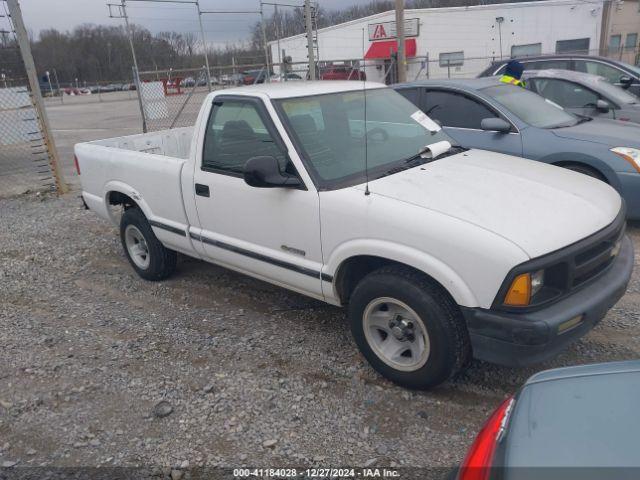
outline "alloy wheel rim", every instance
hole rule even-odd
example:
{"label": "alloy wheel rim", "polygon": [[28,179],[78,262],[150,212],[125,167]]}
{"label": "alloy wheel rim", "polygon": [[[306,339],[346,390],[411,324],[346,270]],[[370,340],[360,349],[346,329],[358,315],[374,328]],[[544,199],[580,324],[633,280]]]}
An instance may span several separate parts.
{"label": "alloy wheel rim", "polygon": [[388,297],[381,297],[370,302],[365,309],[363,315],[363,325],[365,337],[369,345],[378,358],[394,369],[407,372],[415,371],[423,367],[428,360],[430,353],[430,339],[426,328],[422,320],[413,309],[399,300]]}
{"label": "alloy wheel rim", "polygon": [[128,225],[125,230],[125,243],[130,257],[135,264],[137,266],[142,269],[148,269],[150,262],[150,257],[147,243],[141,231],[135,225]]}

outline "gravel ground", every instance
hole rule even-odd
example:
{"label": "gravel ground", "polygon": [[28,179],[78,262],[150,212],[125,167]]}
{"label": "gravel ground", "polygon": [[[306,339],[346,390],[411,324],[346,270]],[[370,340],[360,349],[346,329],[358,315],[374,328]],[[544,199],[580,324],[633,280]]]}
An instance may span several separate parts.
{"label": "gravel ground", "polygon": [[[475,361],[461,377],[431,392],[410,392],[386,382],[367,365],[351,339],[343,311],[278,288],[202,262],[180,257],[176,275],[162,283],[145,282],[136,276],[123,255],[116,229],[80,207],[77,193],[63,198],[28,195],[0,201],[0,465],[94,466],[151,465],[170,467],[259,465],[264,466],[451,466],[459,462],[487,414],[533,372],[551,367],[640,357],[640,274],[637,269],[627,294],[594,331],[552,362],[530,369],[507,369]],[[640,228],[633,226],[629,230],[640,253]]]}

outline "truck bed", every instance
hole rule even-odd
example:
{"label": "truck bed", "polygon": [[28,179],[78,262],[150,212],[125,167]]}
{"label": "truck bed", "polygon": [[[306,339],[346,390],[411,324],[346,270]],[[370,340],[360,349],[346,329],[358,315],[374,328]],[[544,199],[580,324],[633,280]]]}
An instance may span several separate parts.
{"label": "truck bed", "polygon": [[97,145],[110,148],[133,151],[165,156],[174,157],[186,160],[189,156],[194,127],[183,127],[174,129],[142,134],[118,137],[95,141],[86,143],[92,145]]}
{"label": "truck bed", "polygon": [[[117,224],[119,220],[118,209],[110,209],[111,192],[121,192],[132,198],[141,209],[154,228],[158,238],[166,245],[183,252],[192,252],[191,243],[187,237],[173,234],[168,229],[188,230],[188,221],[184,207],[181,180],[183,166],[189,157],[194,127],[181,128],[151,133],[119,137],[77,144],[75,150],[81,174],[83,188],[82,195],[89,208],[101,216]],[[161,225],[166,229],[157,228],[154,224]]]}

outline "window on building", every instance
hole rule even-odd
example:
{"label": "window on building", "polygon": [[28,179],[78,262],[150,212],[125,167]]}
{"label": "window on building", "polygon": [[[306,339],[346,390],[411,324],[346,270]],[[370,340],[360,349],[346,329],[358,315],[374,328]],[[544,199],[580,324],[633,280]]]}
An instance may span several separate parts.
{"label": "window on building", "polygon": [[595,107],[597,102],[601,98],[598,94],[591,90],[573,82],[560,79],[542,78],[533,78],[530,81],[536,92],[544,97],[566,108],[576,108]]}
{"label": "window on building", "polygon": [[447,127],[477,129],[481,129],[481,121],[486,118],[494,118],[499,117],[493,111],[483,104],[464,95],[456,93],[439,90],[426,90],[423,102],[423,111],[431,118],[440,122],[440,124]]}
{"label": "window on building", "polygon": [[225,101],[220,105],[215,105],[209,120],[205,137],[202,164],[202,169],[222,173],[241,174],[247,161],[252,157],[262,155],[273,156],[278,160],[284,172],[287,163],[286,156],[279,149],[253,102],[234,100],[232,101]]}
{"label": "window on building", "polygon": [[619,35],[611,35],[609,41],[609,51],[612,52],[617,52],[620,50],[621,44],[622,36],[618,34]]}
{"label": "window on building", "polygon": [[581,53],[588,54],[590,45],[590,38],[583,38],[579,39],[561,40],[556,42],[556,53]]}
{"label": "window on building", "polygon": [[638,34],[636,33],[630,33],[626,35],[625,44],[625,48],[626,50],[630,50],[632,51],[636,49],[638,44]]}
{"label": "window on building", "polygon": [[575,65],[577,71],[583,72],[604,77],[608,81],[611,83],[615,83],[619,82],[620,77],[625,74],[623,71],[604,63],[596,61],[592,61],[576,60]]}
{"label": "window on building", "polygon": [[530,56],[539,55],[542,53],[542,43],[533,43],[535,44],[515,45],[511,46],[511,57],[513,58]]}
{"label": "window on building", "polygon": [[440,53],[439,57],[439,61],[440,67],[456,66],[460,66],[464,64],[464,52],[460,51],[457,52]]}

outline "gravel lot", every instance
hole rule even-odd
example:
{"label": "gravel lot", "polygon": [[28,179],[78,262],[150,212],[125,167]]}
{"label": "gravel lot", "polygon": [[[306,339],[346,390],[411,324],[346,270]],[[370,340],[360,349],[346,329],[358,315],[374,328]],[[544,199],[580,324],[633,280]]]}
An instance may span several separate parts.
{"label": "gravel lot", "polygon": [[[212,265],[181,257],[176,275],[163,283],[149,283],[138,278],[125,260],[115,228],[82,209],[76,193],[63,198],[29,195],[0,200],[0,461],[0,465],[97,466],[101,465],[216,466],[361,466],[366,465],[451,466],[459,462],[487,413],[534,372],[549,367],[640,357],[640,285],[638,268],[626,295],[594,331],[554,361],[532,369],[511,370],[475,361],[463,376],[429,393],[406,391],[383,380],[363,360],[351,339],[343,311]],[[640,227],[629,229],[640,252]]]}

